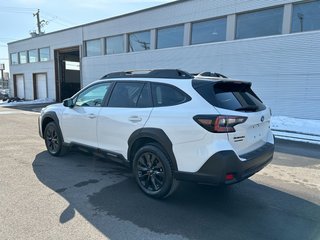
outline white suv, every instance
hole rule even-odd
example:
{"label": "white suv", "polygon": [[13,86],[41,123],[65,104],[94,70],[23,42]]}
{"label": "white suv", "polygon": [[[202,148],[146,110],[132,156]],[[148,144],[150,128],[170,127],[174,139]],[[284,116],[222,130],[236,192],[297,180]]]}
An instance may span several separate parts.
{"label": "white suv", "polygon": [[71,98],[64,100],[62,104],[54,104],[43,109],[39,118],[39,128],[40,136],[44,138],[49,153],[54,156],[62,155],[71,146],[78,146],[100,153],[104,153],[106,157],[120,161],[131,167],[137,183],[144,193],[155,198],[162,198],[168,196],[175,188],[177,180],[186,180],[215,185],[236,183],[249,177],[260,170],[272,160],[274,149],[274,138],[269,128],[271,112],[262,102],[251,89],[251,83],[226,78],[219,74],[206,73],[195,76],[180,70],[166,69],[168,70],[154,70],[147,73],[119,72],[110,74],[84,88]]}

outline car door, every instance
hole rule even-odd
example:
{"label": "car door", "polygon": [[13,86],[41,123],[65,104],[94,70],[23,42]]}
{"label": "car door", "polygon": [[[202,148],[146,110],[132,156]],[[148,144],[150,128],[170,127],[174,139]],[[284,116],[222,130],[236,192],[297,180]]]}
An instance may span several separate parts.
{"label": "car door", "polygon": [[106,95],[108,91],[112,84],[111,82],[106,82],[93,85],[82,91],[74,98],[74,106],[71,108],[66,108],[62,115],[61,122],[64,139],[65,142],[70,143],[75,143],[84,145],[92,147],[98,147],[97,140],[97,135],[96,131],[97,123],[97,118]]}
{"label": "car door", "polygon": [[126,158],[128,146],[128,139],[134,131],[143,127],[146,123],[152,110],[152,101],[151,97],[150,84],[148,83],[134,81],[126,82],[119,81],[116,84],[111,94],[107,107],[102,108],[99,114],[97,125],[98,131],[97,130],[99,148],[120,154]]}

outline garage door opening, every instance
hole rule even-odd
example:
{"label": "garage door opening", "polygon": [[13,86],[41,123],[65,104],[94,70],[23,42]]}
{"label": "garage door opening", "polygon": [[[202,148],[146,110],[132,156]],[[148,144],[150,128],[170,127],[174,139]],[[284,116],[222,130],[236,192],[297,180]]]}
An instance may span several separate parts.
{"label": "garage door opening", "polygon": [[17,75],[13,75],[14,85],[14,96],[20,98],[20,99],[24,99],[25,97],[25,90],[24,79],[24,75],[22,74],[15,74]]}
{"label": "garage door opening", "polygon": [[35,73],[37,74],[33,74],[33,78],[34,94],[34,99],[46,99],[47,97],[48,90],[47,89],[47,75],[44,73]]}
{"label": "garage door opening", "polygon": [[81,86],[80,81],[80,55],[79,46],[75,47],[64,49],[55,50],[55,61],[56,83],[56,97],[57,101],[61,102],[62,100],[70,97],[78,91],[79,91]]}

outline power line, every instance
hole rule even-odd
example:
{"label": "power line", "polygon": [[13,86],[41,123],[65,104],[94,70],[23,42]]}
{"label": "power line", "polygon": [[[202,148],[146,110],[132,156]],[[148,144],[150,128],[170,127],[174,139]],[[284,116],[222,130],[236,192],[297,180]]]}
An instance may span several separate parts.
{"label": "power line", "polygon": [[45,11],[42,11],[44,15],[52,18],[64,24],[66,24],[70,26],[77,25],[77,23],[75,23],[66,19],[59,17],[56,15],[52,15],[52,14]]}
{"label": "power line", "polygon": [[[16,38],[0,37],[0,40],[17,40]],[[0,42],[1,42],[1,41]]]}
{"label": "power line", "polygon": [[29,14],[33,12],[29,11],[28,12],[26,11],[8,11],[0,9],[0,12],[3,13],[8,13],[12,14],[10,13],[19,14]]}
{"label": "power line", "polygon": [[17,13],[28,14],[32,13],[35,9],[34,8],[30,8],[16,7],[0,6],[0,12],[5,13]]}
{"label": "power line", "polygon": [[[71,25],[68,25],[63,23],[57,19],[57,17],[53,18],[52,18],[46,21],[49,23],[51,23],[52,22],[60,25],[66,27],[71,27]],[[45,16],[46,18],[46,15],[42,15]]]}
{"label": "power line", "polygon": [[17,10],[32,11],[36,10],[34,9],[36,8],[32,8],[20,7],[6,6],[4,6],[0,5],[1,9]]}

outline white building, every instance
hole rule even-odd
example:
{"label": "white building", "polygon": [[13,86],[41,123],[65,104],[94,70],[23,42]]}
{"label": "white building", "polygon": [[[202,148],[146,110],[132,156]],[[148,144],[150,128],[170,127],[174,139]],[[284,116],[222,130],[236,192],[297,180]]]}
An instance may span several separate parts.
{"label": "white building", "polygon": [[266,103],[273,108],[273,115],[283,115],[301,118],[320,119],[320,1],[266,0],[181,0],[175,2],[112,18],[31,38],[9,43],[10,65],[11,74],[10,89],[18,97],[28,99],[49,97],[60,101],[91,82],[110,72],[139,69],[179,68],[193,73],[205,71],[219,72],[230,77],[253,82],[253,88]]}

